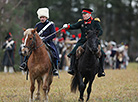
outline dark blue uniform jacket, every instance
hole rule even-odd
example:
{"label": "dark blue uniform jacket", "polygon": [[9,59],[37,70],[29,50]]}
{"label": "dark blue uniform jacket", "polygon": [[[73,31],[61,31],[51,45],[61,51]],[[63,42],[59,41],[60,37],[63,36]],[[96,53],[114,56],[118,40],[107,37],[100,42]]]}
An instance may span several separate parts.
{"label": "dark blue uniform jacket", "polygon": [[[52,51],[52,52],[54,56],[54,59],[55,57],[58,61],[59,59],[59,55],[56,47],[53,41],[52,41],[54,37],[55,39],[56,35],[56,34],[53,35],[43,40],[44,42],[49,44],[53,50]],[[48,25],[48,27],[45,31],[44,30],[42,34],[39,35],[42,37],[46,37],[53,33],[54,31],[55,33],[55,26],[53,22],[49,27]],[[35,29],[36,27],[37,29],[38,34],[41,30],[42,28],[43,30],[43,26],[44,27],[51,21],[46,20],[46,22],[44,23],[39,22],[35,25]]]}

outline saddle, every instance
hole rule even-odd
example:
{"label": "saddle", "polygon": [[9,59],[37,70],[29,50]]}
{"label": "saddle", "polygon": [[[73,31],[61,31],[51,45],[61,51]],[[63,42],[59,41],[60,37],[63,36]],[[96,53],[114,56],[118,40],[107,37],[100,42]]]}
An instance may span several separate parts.
{"label": "saddle", "polygon": [[52,66],[52,71],[55,67],[55,65],[53,61],[54,59],[54,55],[53,57],[52,50],[53,50],[51,46],[47,43],[45,43],[46,50],[48,51],[48,55],[49,57],[53,67]]}
{"label": "saddle", "polygon": [[85,51],[83,47],[82,49],[82,46],[79,46],[76,51],[76,59],[79,59],[80,57],[83,53]]}
{"label": "saddle", "polygon": [[[76,59],[79,59],[82,54],[83,54],[85,50],[84,46],[85,48],[85,44],[83,47],[81,46],[78,47],[76,51]],[[97,58],[100,58],[102,54],[101,51],[101,47],[102,46],[98,45],[98,51],[96,53]]]}

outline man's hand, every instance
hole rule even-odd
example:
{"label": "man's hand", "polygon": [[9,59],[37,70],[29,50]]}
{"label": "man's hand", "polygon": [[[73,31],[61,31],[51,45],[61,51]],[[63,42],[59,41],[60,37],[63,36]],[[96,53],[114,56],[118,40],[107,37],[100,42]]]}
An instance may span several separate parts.
{"label": "man's hand", "polygon": [[68,24],[64,24],[63,27],[64,28],[68,28]]}

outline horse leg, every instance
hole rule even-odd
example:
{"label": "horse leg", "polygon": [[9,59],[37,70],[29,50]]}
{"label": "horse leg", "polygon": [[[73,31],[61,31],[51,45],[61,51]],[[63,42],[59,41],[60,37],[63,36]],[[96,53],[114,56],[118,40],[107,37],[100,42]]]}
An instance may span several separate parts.
{"label": "horse leg", "polygon": [[45,99],[44,97],[44,102],[48,102],[48,91],[49,93],[47,78],[48,80],[48,73],[46,73],[43,78],[43,88]]}
{"label": "horse leg", "polygon": [[78,73],[79,83],[79,88],[80,94],[79,101],[83,101],[84,100],[83,97],[83,92],[85,85],[84,87],[83,79],[80,73]]}
{"label": "horse leg", "polygon": [[50,86],[53,80],[53,76],[51,75],[49,75],[48,84],[48,93],[50,90]]}
{"label": "horse leg", "polygon": [[95,77],[95,75],[89,83],[89,85],[87,89],[87,98],[86,102],[88,101],[90,96],[92,84]]}
{"label": "horse leg", "polygon": [[84,87],[82,89],[79,87],[80,94],[80,98],[79,101],[83,101],[83,97],[84,91],[88,82],[88,80],[89,79],[85,78],[84,83]]}
{"label": "horse leg", "polygon": [[41,80],[39,79],[37,79],[38,89],[37,91],[35,100],[40,100],[40,90]]}
{"label": "horse leg", "polygon": [[30,102],[34,101],[33,100],[33,95],[35,88],[35,79],[30,76],[31,86],[30,87],[31,97],[29,101]]}

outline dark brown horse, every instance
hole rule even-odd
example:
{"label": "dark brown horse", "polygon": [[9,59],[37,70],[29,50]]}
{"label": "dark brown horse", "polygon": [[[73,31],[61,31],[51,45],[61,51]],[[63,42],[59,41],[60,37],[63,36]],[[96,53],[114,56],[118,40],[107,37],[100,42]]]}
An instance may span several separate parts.
{"label": "dark brown horse", "polygon": [[85,89],[88,83],[87,92],[87,97],[86,101],[88,101],[90,96],[92,84],[99,69],[98,64],[99,66],[99,62],[97,57],[95,53],[96,53],[98,49],[97,50],[98,46],[98,41],[96,30],[92,30],[94,31],[89,31],[87,36],[87,40],[85,44],[85,50],[83,54],[81,56],[78,61],[78,64],[76,73],[73,77],[71,85],[71,90],[72,92],[76,92],[77,87],[78,88],[80,93],[79,101],[84,101],[83,96]]}
{"label": "dark brown horse", "polygon": [[[29,75],[31,83],[30,89],[31,93],[31,97],[30,101],[33,101],[33,95],[35,88],[35,80],[37,80],[38,85],[38,89],[36,95],[36,99],[40,99],[40,89],[41,85],[44,93],[45,98],[44,99],[45,102],[48,102],[48,94],[50,90],[50,86],[52,82],[53,77],[52,70],[52,66],[50,58],[48,54],[48,50],[47,52],[45,45],[41,39],[40,38],[36,31],[36,29],[30,28],[26,30],[24,30],[24,40],[25,38],[24,47],[22,49],[22,53],[26,56],[30,55],[29,60],[28,58],[28,63],[27,63],[29,71]],[[31,51],[31,55],[30,53]]]}

